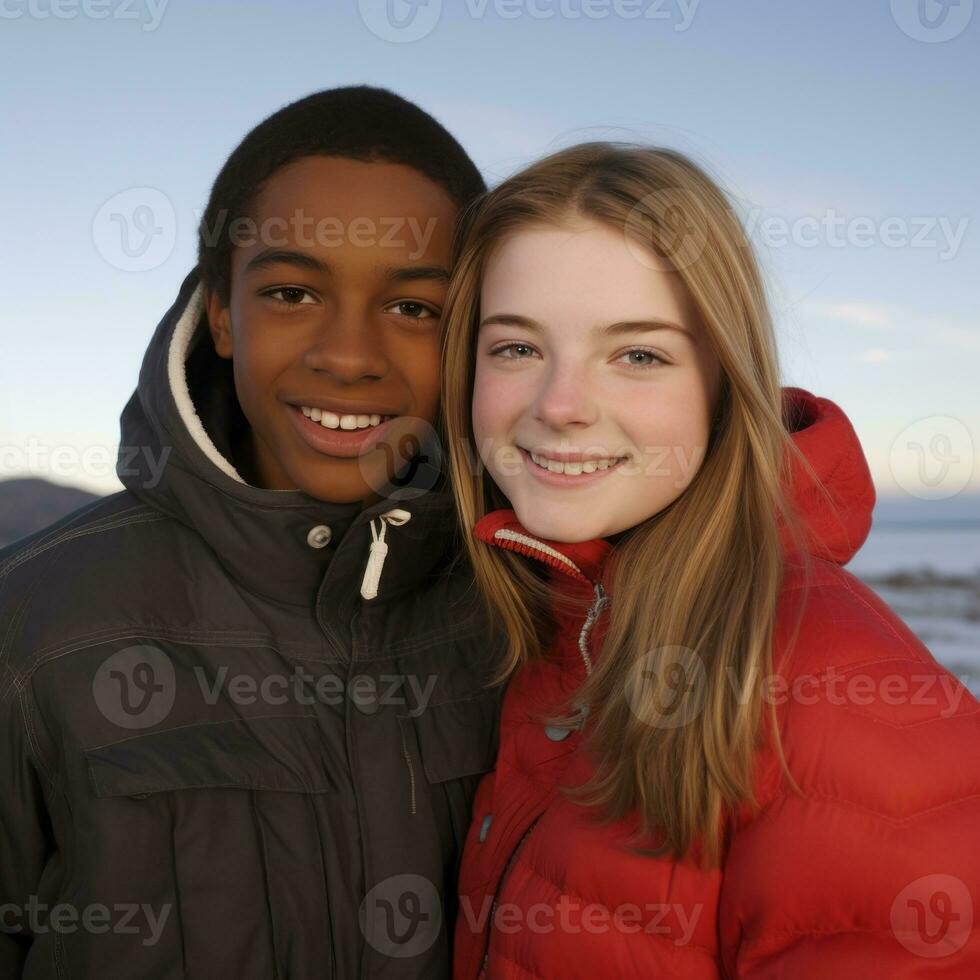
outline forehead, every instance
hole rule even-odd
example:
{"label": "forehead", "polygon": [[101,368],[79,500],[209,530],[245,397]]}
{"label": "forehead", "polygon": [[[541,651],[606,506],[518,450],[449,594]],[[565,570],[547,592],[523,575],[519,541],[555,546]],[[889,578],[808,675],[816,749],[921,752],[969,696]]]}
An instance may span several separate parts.
{"label": "forehead", "polygon": [[290,217],[298,208],[314,219],[334,217],[347,221],[363,218],[377,220],[388,218],[442,219],[441,223],[452,222],[456,209],[448,193],[436,183],[411,167],[385,162],[364,162],[338,157],[310,156],[292,162],[279,170],[268,179],[254,201],[252,215],[257,221],[271,217]]}
{"label": "forehead", "polygon": [[547,325],[562,326],[660,318],[689,323],[696,319],[696,310],[679,276],[654,254],[636,245],[613,226],[585,218],[563,226],[531,225],[517,230],[501,241],[488,258],[481,291],[482,316],[509,312],[530,317]]}

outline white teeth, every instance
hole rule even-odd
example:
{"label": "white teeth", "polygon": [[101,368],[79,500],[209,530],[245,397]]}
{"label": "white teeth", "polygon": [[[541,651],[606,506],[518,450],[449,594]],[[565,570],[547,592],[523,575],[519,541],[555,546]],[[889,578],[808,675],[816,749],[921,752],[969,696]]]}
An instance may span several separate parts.
{"label": "white teeth", "polygon": [[534,463],[554,473],[563,473],[567,475],[579,475],[593,473],[597,470],[605,470],[619,462],[620,458],[606,458],[595,460],[563,462],[549,459],[536,453],[529,453]]}
{"label": "white teeth", "polygon": [[305,416],[327,428],[348,430],[377,426],[385,419],[391,417],[378,414],[349,414],[339,415],[335,413],[317,408],[302,406],[301,410]]}

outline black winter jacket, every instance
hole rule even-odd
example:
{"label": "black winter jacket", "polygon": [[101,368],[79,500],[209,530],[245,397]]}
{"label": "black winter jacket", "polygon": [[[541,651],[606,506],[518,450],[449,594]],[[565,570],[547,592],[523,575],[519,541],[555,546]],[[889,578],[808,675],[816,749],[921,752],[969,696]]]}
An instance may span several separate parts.
{"label": "black winter jacket", "polygon": [[[484,608],[455,529],[453,505],[444,473],[431,490],[369,506],[321,502],[300,491],[275,491],[248,486],[234,469],[231,446],[245,421],[235,395],[230,363],[216,357],[204,317],[197,271],[190,273],[147,349],[137,389],[123,411],[117,472],[125,488],[0,551],[0,978],[77,980],[438,978],[448,976],[456,873],[475,784],[494,762],[499,695],[485,685],[505,644]],[[373,528],[390,547],[386,559],[368,571]]]}

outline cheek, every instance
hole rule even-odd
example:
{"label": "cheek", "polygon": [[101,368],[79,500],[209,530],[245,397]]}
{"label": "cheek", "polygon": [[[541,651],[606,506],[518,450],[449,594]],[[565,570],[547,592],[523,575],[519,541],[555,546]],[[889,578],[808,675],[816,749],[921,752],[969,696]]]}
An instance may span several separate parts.
{"label": "cheek", "polygon": [[620,403],[624,430],[637,448],[651,460],[658,460],[656,468],[646,471],[688,482],[703,460],[706,449],[709,427],[709,407],[706,396],[700,389],[695,378],[677,391],[639,394]]}
{"label": "cheek", "polygon": [[388,353],[389,360],[399,369],[409,390],[415,405],[415,413],[430,423],[434,420],[438,406],[440,393],[439,360],[439,344],[437,339],[414,337],[411,342],[398,349],[390,349]]}
{"label": "cheek", "polygon": [[487,437],[500,436],[510,414],[509,402],[513,400],[513,388],[497,374],[482,367],[478,361],[475,373],[472,406],[471,405],[473,432],[481,443]]}
{"label": "cheek", "polygon": [[236,387],[240,401],[253,426],[257,425],[254,415],[260,406],[272,380],[275,376],[284,353],[282,344],[270,341],[269,332],[250,328],[245,324],[237,324],[233,360],[233,369]]}

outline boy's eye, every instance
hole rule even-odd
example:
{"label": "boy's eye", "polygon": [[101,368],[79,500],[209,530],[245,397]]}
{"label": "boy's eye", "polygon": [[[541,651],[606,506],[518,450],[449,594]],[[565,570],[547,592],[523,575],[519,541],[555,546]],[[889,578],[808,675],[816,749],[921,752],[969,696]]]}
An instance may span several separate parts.
{"label": "boy's eye", "polygon": [[394,312],[415,319],[426,319],[439,316],[438,312],[428,305],[418,301],[399,301],[386,307],[384,312]]}
{"label": "boy's eye", "polygon": [[266,292],[261,295],[272,297],[278,303],[289,306],[307,305],[316,301],[310,292],[303,288],[299,287],[283,286]]}

